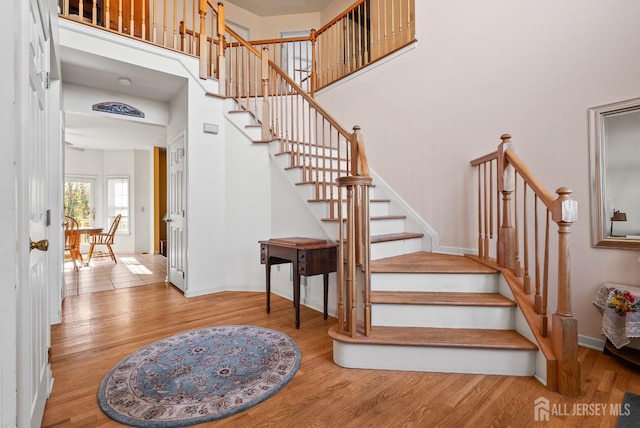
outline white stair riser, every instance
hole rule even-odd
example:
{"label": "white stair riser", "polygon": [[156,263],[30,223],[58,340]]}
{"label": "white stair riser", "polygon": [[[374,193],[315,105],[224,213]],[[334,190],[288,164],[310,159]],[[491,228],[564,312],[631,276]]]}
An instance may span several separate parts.
{"label": "white stair riser", "polygon": [[416,238],[414,239],[399,240],[380,242],[372,243],[371,248],[371,260],[373,260],[422,251],[422,238]]}
{"label": "white stair riser", "polygon": [[416,346],[383,345],[353,344],[333,340],[333,359],[338,366],[349,368],[377,369],[412,371],[424,371],[448,373],[459,373],[522,376],[533,376],[535,372],[535,351],[492,349]]}
{"label": "white stair riser", "polygon": [[442,274],[430,273],[426,274],[416,273],[372,273],[371,284],[371,289],[375,291],[427,291],[436,292],[471,292],[492,293],[498,291],[498,274]]}
{"label": "white stair riser", "polygon": [[510,330],[515,328],[515,313],[512,307],[461,306],[429,305],[375,304],[371,308],[373,326],[416,327],[494,329],[499,330]]}
{"label": "white stair riser", "polygon": [[245,127],[244,129],[244,133],[248,136],[251,141],[261,141],[262,139],[262,132],[261,128],[257,127]]}
{"label": "white stair riser", "polygon": [[[383,216],[388,215],[388,202],[384,201],[370,201],[370,216]],[[325,202],[315,202],[311,203],[311,206],[318,206],[322,207],[323,217],[329,217],[331,203],[327,201]],[[334,211],[336,218],[338,214],[338,203],[334,202]],[[343,212],[346,212],[346,202],[343,202]]]}
{"label": "white stair riser", "polygon": [[226,115],[230,121],[234,123],[238,128],[243,129],[248,125],[252,125],[256,124],[252,115],[248,112],[231,112]]}
{"label": "white stair riser", "polygon": [[337,195],[337,190],[338,186],[334,184],[336,179],[339,176],[337,171],[310,171],[310,177],[304,177],[302,168],[290,168],[288,156],[276,156],[276,165],[283,170],[289,176],[289,182],[296,183],[312,181],[325,181],[335,186],[334,191],[335,195]]}
{"label": "white stair riser", "polygon": [[310,165],[315,168],[319,164],[321,169],[328,168],[333,170],[331,174],[327,169],[327,176],[333,174],[334,179],[339,176],[338,167],[339,166],[340,171],[346,171],[348,165],[345,160],[331,159],[327,158],[325,159],[316,157],[302,156],[298,156],[287,154],[280,154],[280,153],[274,156],[276,158],[278,166],[285,168],[289,168],[295,166],[308,166]]}
{"label": "white stair riser", "polygon": [[372,219],[370,222],[370,235],[380,235],[387,234],[400,233],[404,231],[404,219]]}
{"label": "white stair riser", "polygon": [[335,159],[339,157],[344,157],[344,150],[338,150],[334,148],[321,147],[311,144],[296,144],[285,141],[279,141],[277,144],[278,152],[293,152],[308,155],[319,155],[323,157]]}

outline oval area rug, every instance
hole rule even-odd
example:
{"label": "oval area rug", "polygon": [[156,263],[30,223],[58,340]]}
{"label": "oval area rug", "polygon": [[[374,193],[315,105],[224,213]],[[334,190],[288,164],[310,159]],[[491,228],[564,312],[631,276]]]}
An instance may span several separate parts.
{"label": "oval area rug", "polygon": [[289,382],[299,367],[301,355],[298,346],[289,336],[274,330],[253,326],[228,325],[190,331],[159,340],[126,357],[112,369],[102,381],[98,393],[98,400],[101,408],[110,418],[127,425],[141,427],[175,427],[191,425],[224,418],[247,409],[267,399]]}

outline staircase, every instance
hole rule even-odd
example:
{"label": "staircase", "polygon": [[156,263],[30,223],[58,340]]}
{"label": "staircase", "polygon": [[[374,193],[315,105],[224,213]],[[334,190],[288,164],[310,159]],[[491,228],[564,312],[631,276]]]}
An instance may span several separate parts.
{"label": "staircase", "polygon": [[[401,204],[394,203],[395,195],[388,195],[386,186],[380,186],[374,181],[370,191],[371,279],[371,306],[372,330],[369,336],[358,333],[355,338],[340,334],[333,328],[329,333],[334,341],[334,361],[342,367],[531,376],[535,375],[538,347],[516,330],[518,309],[499,272],[467,257],[423,251],[431,246],[431,237],[417,226],[419,222],[411,218],[411,213],[402,212]],[[338,153],[329,154],[331,147],[318,148],[304,143],[262,140],[259,123],[251,112],[237,108],[233,100],[226,100],[227,118],[254,142],[268,144],[272,160],[283,173],[319,223],[329,239],[338,240],[339,224],[335,199],[327,196],[338,191],[334,178],[346,174],[346,159],[338,160]],[[305,171],[324,159],[331,162],[311,178]],[[324,151],[320,157],[317,150]]]}
{"label": "staircase", "polygon": [[[388,186],[370,170],[358,126],[348,132],[269,57],[269,47],[263,46],[261,51],[227,28],[230,45],[239,49],[235,58],[249,58],[248,73],[239,64],[226,60],[222,37],[218,70],[228,65],[225,95],[236,104],[228,107],[229,117],[244,117],[239,129],[260,134],[250,137],[254,142],[268,144],[271,157],[292,185],[329,238],[340,243],[337,279],[338,326],[329,332],[334,341],[334,362],[347,367],[535,376],[550,389],[571,396],[581,392],[577,339],[577,322],[572,313],[568,239],[572,222],[576,221],[577,205],[567,187],[557,188],[557,197],[547,191],[514,152],[510,134],[503,134],[498,149],[470,162],[477,172],[478,256],[437,254],[437,234]],[[557,311],[549,316],[548,297],[551,290],[557,298]],[[557,268],[557,279],[550,290],[549,271]],[[549,236],[551,221],[558,225],[554,243]],[[550,267],[549,250],[553,243],[558,250]]]}

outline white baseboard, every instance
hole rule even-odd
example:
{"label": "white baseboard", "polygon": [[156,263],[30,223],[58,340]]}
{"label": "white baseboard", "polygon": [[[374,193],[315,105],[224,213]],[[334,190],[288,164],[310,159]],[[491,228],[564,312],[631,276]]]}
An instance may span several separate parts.
{"label": "white baseboard", "polygon": [[606,342],[604,339],[596,338],[583,335],[578,335],[578,344],[581,346],[599,351],[603,351]]}

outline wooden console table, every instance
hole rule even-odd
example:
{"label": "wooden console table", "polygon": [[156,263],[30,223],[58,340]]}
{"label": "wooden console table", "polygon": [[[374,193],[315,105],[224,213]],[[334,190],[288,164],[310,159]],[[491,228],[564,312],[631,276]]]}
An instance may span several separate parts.
{"label": "wooden console table", "polygon": [[310,276],[324,274],[324,319],[327,320],[328,286],[328,274],[337,270],[337,244],[332,242],[318,239],[292,237],[290,238],[276,238],[265,241],[259,241],[260,245],[261,264],[265,264],[266,274],[266,312],[270,313],[271,265],[293,263],[293,296],[295,311],[295,326],[299,329],[300,321],[300,276]]}

